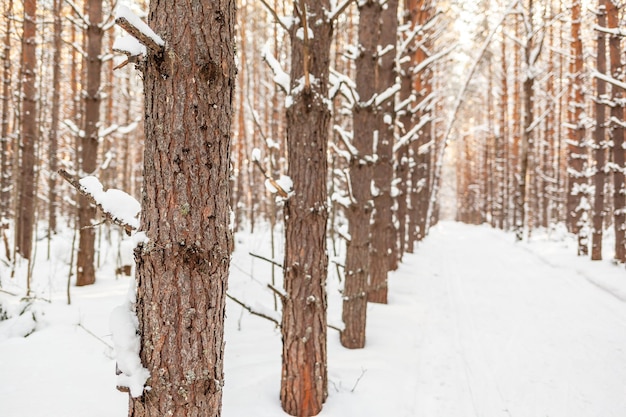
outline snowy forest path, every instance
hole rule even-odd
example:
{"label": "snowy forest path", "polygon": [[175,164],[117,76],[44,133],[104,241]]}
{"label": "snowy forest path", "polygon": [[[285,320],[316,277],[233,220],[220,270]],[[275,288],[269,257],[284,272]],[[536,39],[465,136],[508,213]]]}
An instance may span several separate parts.
{"label": "snowy forest path", "polygon": [[626,382],[626,370],[623,364],[626,357],[626,304],[600,287],[573,266],[562,266],[548,262],[544,257],[514,242],[513,236],[488,228],[444,222],[438,226],[401,268],[399,276],[391,279],[404,279],[408,270],[417,282],[415,297],[423,316],[417,322],[417,383],[413,415],[434,416],[489,416],[623,416],[626,408],[623,392]]}

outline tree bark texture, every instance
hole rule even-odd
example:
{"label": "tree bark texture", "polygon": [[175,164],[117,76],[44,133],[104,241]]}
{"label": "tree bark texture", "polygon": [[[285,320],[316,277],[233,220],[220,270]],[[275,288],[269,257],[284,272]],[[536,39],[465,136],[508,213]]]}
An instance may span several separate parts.
{"label": "tree bark texture", "polygon": [[[351,188],[353,201],[346,213],[348,219],[350,239],[347,243],[345,277],[342,317],[345,327],[340,336],[342,346],[349,348],[361,348],[365,346],[366,333],[367,286],[370,274],[370,223],[373,206],[371,192],[372,171],[373,133],[377,129],[375,111],[373,106],[356,105],[353,111],[353,144],[359,155],[352,157],[349,167]],[[357,92],[362,103],[370,100],[376,92],[375,80],[377,60],[375,56],[378,36],[378,25],[381,8],[377,2],[368,1],[361,4],[359,8],[359,24],[358,28],[359,44],[362,49],[355,62]]]}
{"label": "tree bark texture", "polygon": [[[623,90],[615,86],[611,87],[612,95],[611,118],[614,122],[610,126],[610,134],[613,144],[613,180],[614,190],[613,195],[614,211],[615,259],[620,262],[626,262],[626,243],[625,238],[626,216],[626,190],[624,182],[625,159],[624,154],[624,130],[623,123],[624,119]],[[613,78],[624,81],[624,68],[621,58],[621,37],[616,34],[612,34],[609,39],[610,71]],[[619,11],[614,1],[606,0],[604,2],[607,12],[608,28],[617,28],[619,24]]]}
{"label": "tree bark texture", "polygon": [[9,152],[10,147],[9,128],[9,100],[11,80],[11,62],[10,58],[11,48],[11,28],[13,4],[13,0],[8,0],[6,8],[6,29],[3,46],[3,52],[4,60],[3,65],[2,88],[2,107],[0,137],[0,222],[7,218],[9,213],[11,195],[9,186],[11,176],[10,172],[11,164],[11,160]]}
{"label": "tree bark texture", "polygon": [[[90,24],[87,29],[86,88],[84,99],[84,136],[81,140],[81,170],[83,175],[91,175],[96,171],[97,167],[98,146],[99,140],[98,134],[100,118],[101,88],[102,50],[103,32],[101,27],[102,15],[102,0],[89,0],[87,4],[87,12]],[[95,268],[94,264],[95,252],[95,241],[96,229],[92,227],[96,214],[96,208],[83,196],[79,194],[78,199],[79,205],[78,210],[79,242],[77,261],[77,286],[92,285],[95,281]]]}
{"label": "tree bark texture", "polygon": [[[395,119],[394,100],[392,96],[381,104],[377,112],[377,123],[374,141],[374,152],[376,157],[373,169],[373,188],[375,192],[373,196],[374,208],[371,234],[377,238],[372,240],[372,245],[370,265],[370,280],[368,290],[368,302],[387,303],[387,285],[388,273],[396,263],[394,248],[395,230],[393,222],[391,189],[393,177],[393,148]],[[377,94],[382,95],[395,84],[396,75],[395,66],[395,55],[398,20],[397,16],[398,0],[388,0],[380,14],[380,32],[378,44],[381,50],[386,49],[390,46],[389,52],[378,58],[378,78],[376,82]]]}
{"label": "tree bark texture", "polygon": [[58,165],[57,160],[58,138],[60,107],[60,95],[61,91],[60,87],[61,69],[62,39],[62,15],[61,17],[62,5],[61,0],[54,0],[53,4],[54,16],[54,32],[53,45],[54,49],[53,58],[53,76],[52,99],[51,119],[49,141],[49,153],[48,158],[49,176],[48,183],[49,187],[48,194],[48,237],[55,232],[57,220],[56,215],[57,203],[56,174]]}
{"label": "tree bark texture", "polygon": [[585,173],[586,167],[587,151],[584,143],[585,127],[582,120],[584,108],[583,95],[583,49],[580,30],[581,20],[581,0],[575,0],[572,5],[571,30],[572,48],[571,69],[572,79],[570,85],[570,113],[569,122],[571,126],[570,131],[570,138],[568,142],[568,191],[567,200],[568,224],[570,229],[578,238],[578,255],[588,255],[588,240],[587,219],[588,201],[587,197],[588,189],[587,178]]}
{"label": "tree bark texture", "polygon": [[36,73],[37,69],[36,46],[36,22],[37,0],[25,0],[24,5],[23,34],[22,43],[22,90],[21,137],[21,157],[18,205],[16,228],[16,251],[26,259],[31,257],[35,204],[35,146],[38,136],[37,109],[37,96]]}
{"label": "tree bark texture", "polygon": [[195,416],[220,416],[223,382],[223,333],[226,289],[231,249],[231,232],[229,226],[229,179],[231,125],[236,68],[234,56],[235,0],[194,3],[179,0],[151,1],[148,24],[167,42],[162,53],[149,52],[144,68],[145,118],[144,188],[141,229],[146,232],[149,242],[136,250],[137,274],[137,304],[142,362],[151,374],[147,382],[151,389],[138,398],[131,398],[129,417]]}
{"label": "tree bark texture", "polygon": [[[605,104],[602,101],[606,99],[606,82],[600,78],[596,78],[597,95],[595,105],[596,117],[596,121],[594,133],[594,156],[595,160],[594,181],[595,188],[594,197],[591,260],[602,260],[602,246],[603,226],[605,213],[604,206],[605,160],[606,141],[605,134],[606,112]],[[596,59],[597,67],[597,71],[602,74],[607,74],[606,61],[606,37],[604,31],[597,31],[597,54]],[[601,27],[606,27],[607,16],[604,1],[600,0],[598,11],[598,25]]]}
{"label": "tree bark texture", "polygon": [[[327,301],[325,289],[328,261],[326,246],[326,230],[328,214],[326,181],[327,167],[327,147],[330,117],[328,98],[328,78],[332,37],[332,24],[326,16],[330,6],[328,0],[301,0],[294,6],[294,15],[300,23],[291,27],[291,91],[292,103],[286,110],[286,124],[288,163],[288,174],[293,182],[293,194],[285,201],[285,240],[284,283],[286,295],[283,301],[282,327],[283,349],[280,397],[283,410],[293,416],[311,416],[319,413],[327,395],[327,380],[326,313]],[[298,30],[303,36],[297,36]]]}

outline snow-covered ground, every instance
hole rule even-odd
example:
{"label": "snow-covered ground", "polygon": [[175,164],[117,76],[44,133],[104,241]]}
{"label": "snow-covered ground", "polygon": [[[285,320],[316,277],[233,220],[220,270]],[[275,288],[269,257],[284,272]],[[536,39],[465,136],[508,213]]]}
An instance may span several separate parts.
{"label": "snow-covered ground", "polygon": [[[369,305],[367,348],[358,351],[341,348],[336,331],[329,330],[329,396],[321,416],[524,417],[624,417],[626,408],[626,270],[607,261],[595,262],[576,257],[572,240],[562,233],[534,234],[529,242],[515,243],[512,235],[488,228],[444,222],[435,227],[425,242],[391,275],[389,305]],[[69,243],[54,242],[51,260],[37,262],[32,279],[38,295],[51,301],[36,300],[22,317],[0,322],[0,417],[109,417],[126,415],[127,395],[115,390],[115,369],[108,326],[110,311],[123,302],[128,286],[128,278],[114,276],[115,251],[104,252],[96,286],[72,289],[72,304],[67,307],[65,295]],[[248,314],[229,300],[227,316],[223,417],[283,417],[278,398],[281,348],[280,334],[271,322]],[[238,235],[229,288],[231,294],[259,309],[273,310],[273,294],[265,288],[271,277],[269,263],[249,256],[250,251],[269,257],[269,231]],[[329,279],[329,320],[336,323],[341,315],[338,285],[334,272]],[[23,264],[11,280],[7,266],[0,264],[3,291],[19,292],[23,282]],[[26,305],[17,298],[0,292],[0,301],[14,315]],[[40,246],[38,259],[44,259],[45,246]],[[27,337],[20,337],[35,327],[35,331]]]}

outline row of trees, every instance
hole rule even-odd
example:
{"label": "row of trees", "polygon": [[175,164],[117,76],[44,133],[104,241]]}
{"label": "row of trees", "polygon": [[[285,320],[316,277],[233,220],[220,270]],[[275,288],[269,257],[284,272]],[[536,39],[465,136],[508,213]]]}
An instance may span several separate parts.
{"label": "row of trees", "polygon": [[[114,186],[142,196],[141,228],[150,240],[135,250],[138,316],[142,363],[150,371],[150,391],[130,400],[130,415],[220,415],[225,295],[232,241],[228,205],[233,205],[236,229],[254,228],[259,220],[268,220],[272,228],[282,217],[286,236],[282,301],[283,371],[280,397],[284,410],[293,415],[319,414],[327,394],[326,353],[326,283],[328,267],[327,243],[339,235],[346,243],[341,343],[348,348],[365,347],[366,302],[387,303],[387,275],[424,235],[437,216],[435,200],[443,143],[436,114],[442,106],[437,70],[449,51],[437,52],[443,28],[448,24],[431,0],[345,1],[239,2],[239,25],[235,19],[235,2],[206,2],[201,13],[183,1],[151,2],[147,20],[159,37],[153,39],[122,15],[116,21],[144,45],[137,50],[116,40],[114,5],[105,0],[6,3],[4,11],[2,126],[2,230],[7,262],[35,262],[34,242],[67,226],[75,227],[79,242],[76,260],[77,286],[95,283],[97,264],[96,234],[101,222],[89,198],[57,183],[56,170],[63,167],[77,177],[96,174],[106,187]],[[256,163],[284,197],[267,198]],[[281,189],[277,180],[282,173],[291,178],[292,189]],[[261,148],[261,159],[252,160],[253,148]],[[111,51],[128,55],[120,62]],[[239,74],[235,62],[235,44],[239,55]]]}
{"label": "row of trees", "polygon": [[484,1],[478,7],[503,10],[505,17],[499,28],[489,17],[481,22],[485,31],[497,32],[496,41],[491,42],[482,62],[480,82],[489,88],[474,90],[471,96],[472,105],[464,109],[461,134],[455,148],[457,155],[458,219],[472,223],[487,222],[498,228],[515,229],[520,239],[537,228],[566,224],[569,231],[578,236],[578,253],[596,260],[602,259],[603,233],[612,225],[615,238],[615,260],[625,262],[624,183],[624,81],[622,39],[623,5],[618,1],[598,0],[592,9],[585,10],[581,1],[564,2],[560,1],[536,2],[517,2],[507,10],[507,5]]}

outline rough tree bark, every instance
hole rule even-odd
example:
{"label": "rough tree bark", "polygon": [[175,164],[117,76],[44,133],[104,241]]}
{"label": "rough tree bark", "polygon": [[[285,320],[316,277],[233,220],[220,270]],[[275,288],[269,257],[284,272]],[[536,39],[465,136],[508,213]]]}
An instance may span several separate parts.
{"label": "rough tree bark", "polygon": [[37,0],[25,0],[24,5],[23,34],[22,43],[22,110],[20,123],[21,139],[21,158],[18,203],[19,210],[16,214],[16,251],[26,259],[31,257],[34,222],[35,198],[35,145],[38,135],[37,112],[37,96],[36,73],[37,69],[36,46],[36,22]]}
{"label": "rough tree bark", "polygon": [[[81,140],[81,176],[90,175],[97,169],[97,160],[99,139],[98,135],[100,116],[101,90],[100,92],[102,63],[101,56],[102,50],[103,30],[101,26],[102,18],[102,0],[89,0],[86,6],[86,11],[89,18],[89,24],[87,29],[86,84],[86,89],[84,97],[84,136]],[[78,195],[78,204],[79,244],[77,258],[77,286],[89,285],[95,283],[95,269],[94,265],[95,251],[95,230],[92,225],[96,216],[96,209],[84,196]]]}
{"label": "rough tree bark", "polygon": [[[388,273],[396,263],[396,258],[394,250],[395,232],[392,215],[392,203],[391,188],[393,177],[393,152],[395,117],[393,96],[383,102],[377,110],[377,122],[374,140],[374,152],[376,156],[373,171],[373,196],[374,208],[371,234],[377,238],[372,240],[372,246],[370,254],[370,281],[368,287],[368,301],[378,303],[387,303],[388,284],[387,286]],[[397,14],[398,0],[388,0],[382,10],[378,22],[380,33],[376,52],[384,50],[388,52],[378,57],[376,86],[377,94],[383,96],[394,86],[396,77],[395,64],[395,57],[398,19]]]}
{"label": "rough tree bark", "polygon": [[141,397],[131,398],[129,417],[194,416],[220,416],[223,380],[223,332],[226,289],[231,249],[231,232],[229,226],[229,176],[231,124],[236,73],[234,55],[235,1],[226,0],[196,3],[178,0],[150,3],[149,24],[167,42],[163,53],[150,51],[144,66],[145,118],[144,188],[141,229],[146,232],[149,242],[136,250],[137,274],[137,312],[141,342],[141,361],[151,374],[147,384],[152,388]]}
{"label": "rough tree bark", "polygon": [[290,28],[291,48],[291,105],[287,107],[286,124],[288,162],[288,175],[292,179],[294,193],[285,201],[285,240],[284,283],[286,295],[283,301],[282,329],[283,345],[282,374],[280,395],[282,407],[288,414],[296,416],[311,416],[320,413],[327,394],[326,310],[327,304],[325,287],[328,261],[326,248],[327,202],[326,176],[327,172],[327,147],[330,117],[330,111],[327,104],[332,24],[328,18],[331,3],[327,0],[299,0],[294,7],[294,15],[300,23]]}
{"label": "rough tree bark", "polygon": [[[370,275],[370,265],[371,231],[370,222],[373,208],[371,198],[373,132],[377,129],[374,105],[355,105],[353,112],[353,144],[359,155],[352,157],[349,166],[351,188],[353,201],[346,213],[348,219],[350,239],[347,243],[345,279],[342,316],[345,327],[340,336],[342,346],[349,348],[361,348],[365,346],[366,334],[367,285]],[[378,41],[378,25],[381,8],[377,1],[367,1],[359,4],[358,40],[361,50],[355,61],[357,93],[362,104],[368,102],[376,92],[375,78],[377,61],[375,54]]]}
{"label": "rough tree bark", "polygon": [[2,54],[4,58],[3,66],[2,87],[2,108],[0,136],[1,147],[0,148],[0,222],[5,220],[8,216],[11,196],[10,189],[10,175],[11,159],[9,153],[10,144],[9,131],[9,100],[11,80],[11,61],[10,57],[11,49],[11,26],[12,20],[13,0],[8,0],[6,12],[5,16],[6,22],[5,34]]}
{"label": "rough tree bark", "polygon": [[[605,127],[606,119],[605,121],[606,108],[603,102],[606,98],[606,82],[600,78],[596,78],[596,89],[597,94],[595,103],[596,121],[594,132],[594,157],[595,161],[594,180],[595,189],[594,194],[592,229],[591,256],[592,260],[602,260],[602,248],[603,226],[605,213],[604,204],[605,164],[605,152],[606,148]],[[602,74],[606,74],[607,70],[606,65],[606,37],[604,31],[600,30],[597,33],[597,54],[596,59],[597,71]],[[607,20],[606,9],[604,1],[600,0],[597,14],[598,26],[604,28]]]}
{"label": "rough tree bark", "polygon": [[522,240],[524,235],[524,229],[528,226],[527,211],[528,202],[527,187],[533,175],[532,171],[533,167],[529,165],[534,145],[534,138],[531,130],[534,122],[534,112],[533,108],[535,76],[535,64],[538,58],[542,40],[537,40],[539,34],[535,33],[533,0],[528,0],[528,6],[526,20],[526,41],[524,45],[524,60],[526,67],[522,85],[523,100],[521,134],[520,155],[520,168],[518,181],[517,185],[518,189],[516,204],[517,221],[515,225],[516,240]]}
{"label": "rough tree bark", "polygon": [[57,176],[57,160],[58,138],[60,107],[60,95],[61,91],[60,87],[61,69],[62,39],[62,5],[61,0],[54,0],[53,5],[54,16],[53,45],[54,50],[53,57],[53,72],[52,101],[48,156],[49,177],[48,182],[49,187],[48,194],[48,238],[55,233],[57,220],[56,216],[57,202],[56,180]]}
{"label": "rough tree bark", "polygon": [[[615,254],[615,259],[620,262],[626,262],[626,243],[625,239],[626,215],[626,191],[624,180],[625,159],[624,154],[624,128],[623,123],[624,119],[623,90],[617,86],[611,85],[612,96],[611,117],[610,134],[613,144],[613,178],[614,190],[613,194],[614,210]],[[611,34],[609,39],[610,71],[613,78],[623,81],[624,77],[624,68],[621,59],[621,37],[617,34]],[[617,28],[619,24],[619,11],[614,1],[604,0],[609,28]]]}
{"label": "rough tree bark", "polygon": [[582,119],[584,110],[583,91],[583,50],[580,30],[581,22],[581,0],[575,0],[572,5],[571,14],[571,71],[572,77],[569,88],[570,103],[569,118],[570,131],[568,145],[568,174],[567,215],[569,230],[578,236],[578,255],[588,255],[588,241],[587,218],[588,202],[587,198],[588,186],[585,172],[586,168],[586,148],[584,143],[585,127]]}

